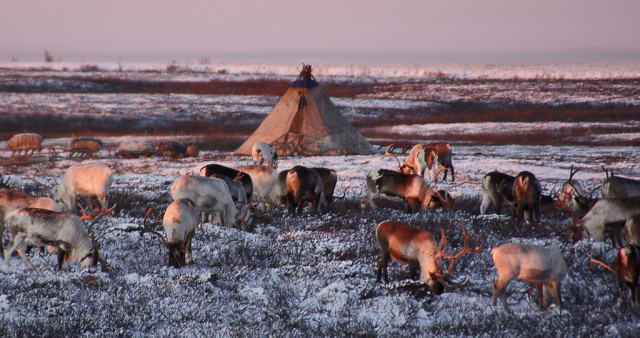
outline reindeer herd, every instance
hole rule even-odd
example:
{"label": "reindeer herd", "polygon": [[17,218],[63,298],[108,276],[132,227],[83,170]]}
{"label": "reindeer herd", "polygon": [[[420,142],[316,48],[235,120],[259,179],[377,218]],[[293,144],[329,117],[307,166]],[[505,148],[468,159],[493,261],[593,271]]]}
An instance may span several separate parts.
{"label": "reindeer herd", "polygon": [[[215,218],[219,225],[252,230],[254,215],[267,213],[273,209],[286,207],[290,214],[301,213],[307,204],[313,214],[330,211],[338,178],[337,172],[329,168],[310,168],[299,165],[277,172],[277,153],[269,144],[255,144],[252,151],[253,165],[243,165],[232,168],[213,163],[202,167],[198,175],[183,175],[174,180],[168,192],[173,201],[166,209],[162,222],[165,236],[146,223],[151,210],[146,213],[142,226],[122,230],[156,235],[168,249],[168,266],[180,267],[193,262],[191,243],[197,231],[204,231],[202,224]],[[625,245],[619,251],[616,264],[619,287],[631,289],[633,305],[639,305],[638,282],[640,271],[640,181],[617,176],[607,170],[600,200],[593,197],[595,190],[587,193],[573,177],[577,171],[571,168],[569,178],[557,193],[543,196],[540,182],[532,172],[524,171],[513,176],[495,171],[486,174],[482,180],[481,214],[500,213],[505,203],[514,218],[533,224],[540,223],[540,204],[553,204],[572,214],[573,226],[556,228],[559,235],[568,240],[588,237],[602,242],[608,234],[617,246]],[[58,186],[53,198],[33,196],[7,188],[0,189],[0,230],[9,229],[11,239],[4,253],[5,264],[9,265],[12,254],[15,250],[30,268],[34,268],[25,252],[27,244],[46,248],[58,255],[58,270],[65,261],[68,265],[79,264],[82,268],[94,269],[99,261],[104,268],[107,264],[100,256],[91,230],[100,217],[109,216],[116,205],[109,207],[108,194],[113,178],[113,172],[103,164],[68,167]],[[408,265],[411,279],[419,270],[421,280],[436,294],[462,287],[466,282],[455,282],[450,278],[456,261],[464,255],[483,252],[482,235],[473,240],[462,223],[461,228],[464,235],[463,250],[453,255],[442,227],[439,244],[432,233],[413,226],[393,221],[385,221],[377,225],[375,234],[381,253],[377,268],[377,280],[383,279],[388,282],[387,266],[390,258]],[[438,175],[442,172],[451,172],[451,181],[455,180],[451,146],[443,142],[415,146],[404,163],[398,162],[398,170],[379,168],[365,173],[365,195],[361,201],[361,208],[376,208],[374,201],[380,197],[403,201],[406,212],[424,212],[437,208],[452,209],[455,203],[446,190],[437,190]],[[507,312],[506,289],[510,281],[516,279],[532,284],[537,293],[539,308],[544,309],[553,301],[562,307],[561,283],[568,270],[560,248],[509,243],[492,248],[491,253],[499,278],[492,288],[492,301],[495,306],[498,296]],[[82,216],[76,216],[76,197],[84,197],[87,206],[96,205],[95,210],[88,215],[82,207]],[[433,189],[424,176],[428,169]],[[443,259],[450,260],[448,268],[443,270]],[[383,156],[394,156],[389,147]],[[90,197],[96,197],[98,204],[91,202]],[[87,219],[91,222],[88,227],[83,223]],[[475,183],[461,180],[459,184]]]}

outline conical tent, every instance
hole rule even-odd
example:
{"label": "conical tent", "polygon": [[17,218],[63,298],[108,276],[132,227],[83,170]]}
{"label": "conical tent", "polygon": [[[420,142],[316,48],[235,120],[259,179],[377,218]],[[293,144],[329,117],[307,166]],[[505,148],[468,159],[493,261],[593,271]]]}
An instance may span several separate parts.
{"label": "conical tent", "polygon": [[311,74],[311,66],[305,65],[300,75],[257,129],[234,153],[250,155],[252,145],[257,142],[263,142],[274,145],[280,156],[303,155],[329,155],[370,154],[374,153],[374,149],[359,133],[340,112]]}

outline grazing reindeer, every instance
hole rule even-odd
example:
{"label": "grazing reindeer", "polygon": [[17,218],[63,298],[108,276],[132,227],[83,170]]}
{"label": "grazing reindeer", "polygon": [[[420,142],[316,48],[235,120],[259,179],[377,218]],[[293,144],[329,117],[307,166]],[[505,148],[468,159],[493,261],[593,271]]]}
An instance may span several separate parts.
{"label": "grazing reindeer", "polygon": [[[515,202],[513,192],[513,188],[515,180],[515,177],[501,172],[494,171],[485,175],[482,181],[482,203],[480,209],[480,213],[484,215],[489,213],[491,207],[493,207],[493,212],[499,215],[504,201],[513,206]],[[516,211],[512,209],[512,213]]]}
{"label": "grazing reindeer", "polygon": [[536,289],[539,308],[543,309],[547,308],[553,296],[557,305],[562,307],[561,292],[561,282],[567,271],[566,263],[558,247],[542,247],[525,244],[506,243],[490,250],[498,273],[498,280],[492,287],[492,305],[496,306],[496,299],[500,295],[505,311],[510,312],[506,299],[506,288],[510,281],[514,279],[532,283]]}
{"label": "grazing reindeer", "polygon": [[269,196],[268,201],[277,205],[286,205],[286,178],[289,170],[283,170],[278,173],[275,183]]}
{"label": "grazing reindeer", "polygon": [[[455,261],[463,255],[469,253],[480,253],[483,248],[481,244],[482,236],[478,236],[473,246],[468,247],[469,236],[461,222],[461,227],[464,234],[463,249],[455,255],[451,255],[447,245],[447,240],[441,227],[441,241],[437,247],[433,236],[430,232],[416,228],[412,226],[392,221],[379,223],[376,229],[376,238],[381,251],[381,257],[378,261],[376,281],[380,281],[381,275],[388,284],[387,266],[390,258],[409,265],[410,277],[414,278],[418,268],[421,272],[421,281],[427,284],[434,294],[441,294],[445,289],[449,290],[455,287],[461,287],[466,283],[455,283],[449,280]],[[441,258],[451,259],[447,272],[443,273]]]}
{"label": "grazing reindeer", "polygon": [[602,188],[602,194],[603,198],[623,198],[636,196],[640,196],[640,181],[628,178],[621,177],[615,176],[612,170],[608,171],[603,167],[606,174],[606,178],[603,183]]}
{"label": "grazing reindeer", "polygon": [[242,184],[244,191],[246,195],[246,201],[250,200],[253,194],[254,189],[252,179],[246,172],[236,169],[227,167],[219,164],[211,164],[203,166],[200,170],[200,176],[209,177],[216,175],[222,175],[232,179],[239,180]]}
{"label": "grazing reindeer", "polygon": [[398,198],[402,199],[405,203],[405,212],[410,212],[423,211],[427,209],[432,209],[442,205],[442,202],[438,196],[437,192],[430,188],[425,180],[418,175],[412,174],[407,174],[385,169],[373,169],[367,173],[366,178],[367,188],[365,197],[361,202],[361,207],[364,208],[368,205],[375,209],[376,207],[373,199],[379,196],[385,197]]}
{"label": "grazing reindeer", "polygon": [[0,251],[4,251],[2,240],[5,228],[4,219],[10,212],[17,209],[26,207],[44,209],[54,211],[60,211],[60,208],[52,198],[34,196],[9,189],[0,189]]}
{"label": "grazing reindeer", "polygon": [[236,227],[244,223],[243,215],[239,213],[235,206],[230,192],[226,183],[220,179],[210,178],[198,176],[187,175],[178,177],[171,186],[170,191],[172,199],[177,200],[185,198],[194,201],[198,209],[202,214],[202,220],[204,221],[207,214],[215,214],[221,226],[232,226]]}
{"label": "grazing reindeer", "polygon": [[273,146],[263,142],[257,142],[253,144],[251,152],[252,152],[252,159],[255,165],[256,164],[262,165],[263,163],[267,166],[276,169],[277,165],[278,155],[275,148]]}
{"label": "grazing reindeer", "polygon": [[540,222],[540,203],[542,190],[541,185],[535,175],[527,171],[523,171],[516,175],[513,187],[513,196],[516,203],[516,215],[520,220],[524,216],[525,222],[530,223],[533,221]]}
{"label": "grazing reindeer", "polygon": [[39,134],[31,133],[23,133],[12,136],[9,140],[7,144],[7,148],[12,151],[11,157],[18,155],[22,152],[26,156],[29,152],[32,154],[36,151],[40,152],[42,150],[42,146],[43,136]]}
{"label": "grazing reindeer", "polygon": [[54,199],[61,206],[64,211],[73,211],[75,208],[76,198],[80,196],[84,197],[88,205],[90,205],[90,196],[96,196],[102,208],[106,209],[108,203],[107,197],[112,181],[113,175],[111,169],[101,164],[90,164],[92,165],[72,166],[68,168],[58,186]]}
{"label": "grazing reindeer", "polygon": [[301,214],[304,201],[310,201],[310,208],[313,213],[327,210],[327,201],[324,194],[324,188],[323,183],[317,171],[303,166],[295,166],[286,173],[286,202],[290,215],[296,211]]}
{"label": "grazing reindeer", "polygon": [[585,214],[593,204],[595,201],[591,196],[586,193],[578,181],[573,180],[573,177],[580,169],[573,170],[573,166],[571,166],[569,179],[563,184],[558,196],[560,205],[565,206],[568,210],[580,215]]}
{"label": "grazing reindeer", "polygon": [[167,256],[168,256],[167,265],[172,267],[181,268],[187,264],[185,254],[189,255],[189,264],[193,264],[193,257],[191,247],[192,240],[199,224],[197,214],[198,212],[193,201],[186,199],[179,199],[171,203],[167,208],[164,215],[162,224],[166,234],[166,238],[160,233],[154,230],[147,224],[147,220],[152,210],[150,207],[144,217],[143,226],[134,228],[121,229],[122,231],[131,232],[137,231],[143,233],[149,233],[159,238],[163,244],[168,249]]}
{"label": "grazing reindeer", "polygon": [[[7,248],[4,252],[5,264],[9,266],[12,252],[16,250],[31,270],[35,268],[22,249],[28,244],[39,246],[53,246],[58,250],[67,254],[67,265],[80,264],[83,269],[93,269],[99,259],[97,247],[88,233],[81,219],[77,216],[68,212],[58,212],[42,209],[22,208],[13,211],[6,216],[5,221],[11,235],[11,240]],[[59,259],[58,267],[61,268],[61,260]]]}
{"label": "grazing reindeer", "polygon": [[[568,240],[572,237],[574,242],[586,237],[599,241],[603,241],[606,234],[610,234],[614,246],[619,247],[623,246],[623,237],[626,232],[626,241],[633,244],[640,242],[640,207],[640,196],[624,198],[605,198],[599,199],[587,213],[579,220],[573,212],[573,225],[562,228],[555,228],[559,235]],[[561,201],[559,203],[561,207],[566,208]]]}
{"label": "grazing reindeer", "polygon": [[623,292],[625,288],[629,289],[632,305],[636,307],[640,306],[640,246],[636,245],[628,245],[619,249],[616,259],[616,269],[615,271],[605,263],[590,257],[590,263],[597,263],[616,275],[618,283],[618,292],[616,304],[619,308],[622,304]]}
{"label": "grazing reindeer", "polygon": [[640,306],[640,296],[639,292],[640,286],[640,246],[636,245],[627,245],[619,250],[616,260],[618,285],[620,292],[618,298],[617,305],[621,306],[622,298],[621,294],[625,287],[630,289],[631,302],[635,306]]}
{"label": "grazing reindeer", "polygon": [[317,172],[319,176],[322,183],[324,195],[327,207],[330,207],[332,204],[335,188],[338,179],[336,171],[332,169],[319,167],[310,168]]}

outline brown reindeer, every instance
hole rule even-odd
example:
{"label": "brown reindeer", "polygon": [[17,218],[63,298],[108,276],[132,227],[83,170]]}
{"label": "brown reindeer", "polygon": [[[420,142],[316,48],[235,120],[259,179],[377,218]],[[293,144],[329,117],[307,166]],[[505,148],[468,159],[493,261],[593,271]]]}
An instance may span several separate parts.
{"label": "brown reindeer", "polygon": [[[434,294],[440,294],[445,290],[451,290],[466,284],[453,282],[449,278],[453,270],[456,260],[467,253],[480,253],[483,248],[481,244],[482,236],[478,236],[473,246],[469,247],[469,235],[461,222],[461,227],[464,234],[463,249],[455,255],[451,255],[443,229],[440,227],[441,241],[437,246],[433,236],[430,232],[408,225],[392,221],[387,221],[379,224],[376,229],[376,238],[381,251],[381,257],[378,261],[376,281],[380,281],[381,276],[388,283],[387,266],[390,258],[402,263],[409,265],[410,277],[414,278],[419,268],[421,272],[421,281],[427,284]],[[450,259],[450,263],[446,273],[442,269],[441,258]]]}
{"label": "brown reindeer", "polygon": [[290,214],[293,214],[296,210],[299,214],[302,210],[304,201],[308,201],[312,212],[326,211],[327,203],[324,193],[324,188],[323,183],[317,171],[303,166],[295,166],[286,173],[286,203]]}
{"label": "brown reindeer", "polygon": [[513,187],[513,196],[516,203],[516,215],[518,219],[524,218],[527,223],[531,223],[532,221],[539,222],[540,220],[540,202],[542,190],[540,183],[533,173],[527,171],[523,171],[516,175]]}

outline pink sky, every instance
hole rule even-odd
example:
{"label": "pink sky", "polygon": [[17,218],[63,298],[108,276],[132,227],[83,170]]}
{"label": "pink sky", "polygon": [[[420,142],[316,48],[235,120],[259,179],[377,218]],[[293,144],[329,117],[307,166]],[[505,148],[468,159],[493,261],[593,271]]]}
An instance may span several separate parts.
{"label": "pink sky", "polygon": [[415,62],[508,61],[640,61],[640,1],[570,0],[496,0],[402,1],[360,0],[296,1],[284,0],[256,1],[188,1],[146,0],[77,1],[63,0],[50,1],[12,0],[0,3],[0,61],[9,61],[13,57],[23,61],[42,61],[45,50],[66,61],[163,61],[208,58],[212,61],[295,61],[354,62],[377,61]]}

